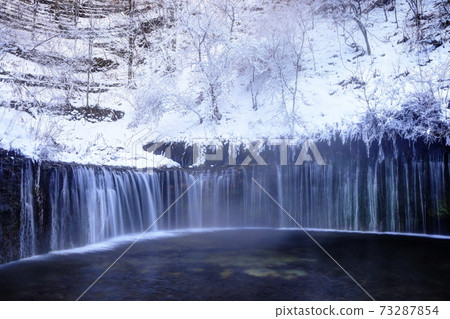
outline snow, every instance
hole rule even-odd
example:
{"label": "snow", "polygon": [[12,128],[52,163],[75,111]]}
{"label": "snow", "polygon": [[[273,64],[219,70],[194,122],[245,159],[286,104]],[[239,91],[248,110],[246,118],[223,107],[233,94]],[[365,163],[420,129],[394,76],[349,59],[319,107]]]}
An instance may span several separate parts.
{"label": "snow", "polygon": [[[217,104],[223,119],[218,121],[209,118],[208,97],[198,103],[198,98],[205,86],[205,77],[198,69],[195,47],[189,45],[189,35],[179,30],[166,29],[162,31],[175,32],[180,45],[171,53],[166,52],[164,35],[151,34],[161,55],[136,48],[136,58],[145,61],[134,67],[135,87],[127,85],[127,59],[110,54],[103,48],[94,46],[92,55],[113,60],[119,63],[119,68],[93,74],[91,80],[100,83],[121,82],[122,86],[113,88],[106,92],[91,95],[92,104],[125,112],[125,116],[120,120],[91,123],[85,120],[74,121],[65,116],[59,116],[36,110],[29,112],[0,107],[0,148],[17,149],[27,156],[57,161],[119,166],[152,167],[172,167],[178,164],[164,157],[145,152],[141,146],[153,141],[186,141],[191,144],[195,139],[248,140],[284,137],[330,139],[336,132],[349,136],[354,133],[369,108],[377,112],[398,109],[416,93],[432,91],[444,111],[444,121],[449,121],[449,57],[448,30],[434,30],[430,21],[427,34],[440,35],[444,44],[434,49],[415,43],[410,11],[406,1],[397,1],[398,29],[394,19],[394,11],[388,11],[387,23],[382,8],[375,8],[362,18],[367,29],[372,55],[363,54],[348,45],[352,41],[365,50],[364,38],[356,23],[347,22],[344,29],[333,18],[311,13],[316,8],[305,1],[300,3],[305,31],[305,45],[303,49],[295,112],[291,110],[292,99],[288,93],[284,103],[276,80],[265,81],[268,70],[255,62],[264,58],[270,45],[273,24],[292,27],[289,20],[283,21],[275,10],[273,14],[239,12],[245,24],[236,27],[236,42],[221,42],[218,32],[227,33],[226,19],[217,16],[217,25],[212,25],[218,38],[212,39],[211,56],[200,65],[209,77],[219,72],[222,88]],[[37,101],[49,103],[62,103],[68,96],[62,89],[20,86],[7,82],[0,82],[0,96],[2,101]],[[82,73],[67,73],[63,66],[41,65],[8,53],[2,53],[0,48],[0,70],[38,75],[60,75],[65,72],[77,80],[86,81],[86,75]],[[38,50],[67,57],[85,57],[88,49],[86,39],[79,40],[55,38],[39,45]],[[258,110],[253,109],[250,88],[251,78],[248,61],[254,61],[263,82],[259,83]],[[26,31],[11,29],[4,38],[24,46],[30,46],[30,36]],[[103,20],[94,21],[94,28],[108,28],[112,22],[125,23],[129,17],[118,12]],[[101,43],[111,43],[119,49],[127,49],[127,39],[108,35]],[[160,70],[168,57],[180,69],[169,77]],[[83,106],[85,97],[81,93],[69,98],[74,106]],[[291,70],[289,55],[284,55],[282,69]],[[285,87],[286,92],[293,87],[292,71],[286,71],[290,87]],[[426,2],[425,13],[432,12],[435,1]],[[79,18],[79,26],[90,27],[89,19]],[[199,20],[187,20],[193,27],[205,23]],[[363,86],[350,82],[354,78],[366,82]],[[246,1],[269,7],[264,1]],[[400,43],[404,36],[410,37],[409,41]],[[149,12],[150,17],[157,17],[156,12]],[[236,52],[226,58],[228,52]],[[202,124],[198,114],[203,116]]]}

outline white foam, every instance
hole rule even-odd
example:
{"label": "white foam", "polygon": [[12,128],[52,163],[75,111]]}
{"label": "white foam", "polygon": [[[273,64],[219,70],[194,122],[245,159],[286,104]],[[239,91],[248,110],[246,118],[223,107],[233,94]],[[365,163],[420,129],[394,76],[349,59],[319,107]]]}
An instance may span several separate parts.
{"label": "white foam", "polygon": [[[305,228],[304,229],[309,232],[323,232],[346,233],[355,233],[362,234],[381,235],[400,236],[417,237],[450,240],[450,236],[440,235],[429,234],[417,233],[413,233],[391,232],[385,232],[369,231],[347,230],[328,229],[314,228]],[[299,228],[296,227],[292,228],[277,228],[274,230],[288,230],[295,231],[293,230],[303,231]]]}
{"label": "white foam", "polygon": [[[163,238],[176,237],[196,233],[206,233],[223,231],[242,230],[261,230],[302,231],[300,228],[281,228],[259,227],[226,227],[216,228],[212,227],[210,228],[190,228],[166,231],[149,232],[142,236],[138,241],[149,240],[154,240]],[[50,252],[49,254],[63,255],[77,253],[81,253],[111,250],[119,246],[136,241],[142,234],[131,234],[133,235],[122,236],[100,243],[64,250]],[[340,230],[332,229],[310,228],[304,228],[309,232],[350,233],[378,235],[400,236],[419,237],[424,238],[443,239],[450,240],[450,236],[415,233],[378,232],[372,231]]]}
{"label": "white foam", "polygon": [[[86,246],[50,252],[42,255],[37,255],[0,265],[0,267],[11,265],[23,261],[30,261],[46,259],[52,256],[59,255],[81,254],[98,252],[112,250],[122,245],[130,244],[139,239],[139,242],[147,240],[154,240],[173,237],[178,237],[195,233],[207,233],[223,231],[242,230],[264,230],[287,231],[301,231],[303,230],[297,227],[293,228],[281,228],[259,227],[225,227],[220,228],[194,228],[165,231],[161,231],[149,232],[141,236],[143,234],[132,234],[113,238],[104,242],[88,245]],[[349,233],[376,235],[403,236],[450,240],[450,236],[413,233],[378,232],[372,231],[337,230],[337,229],[305,228],[306,231],[311,232]]]}
{"label": "white foam", "polygon": [[138,240],[138,242],[148,240],[154,240],[163,238],[178,237],[189,234],[196,233],[204,233],[222,231],[237,229],[243,229],[241,228],[187,228],[185,229],[181,229],[166,231],[159,231],[149,232],[142,235],[142,233],[133,234],[116,237],[106,241],[100,243],[92,244],[85,246],[49,252],[49,253],[45,255],[56,255],[79,254],[91,252],[103,251],[115,249],[117,247],[126,244],[130,244]]}

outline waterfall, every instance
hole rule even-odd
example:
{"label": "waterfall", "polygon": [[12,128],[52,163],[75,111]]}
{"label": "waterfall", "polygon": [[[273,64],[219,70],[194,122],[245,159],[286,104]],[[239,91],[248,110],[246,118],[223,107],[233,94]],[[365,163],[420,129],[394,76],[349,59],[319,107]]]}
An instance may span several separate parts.
{"label": "waterfall", "polygon": [[[138,172],[109,170],[104,168],[92,168],[80,166],[61,166],[51,171],[49,189],[49,202],[51,209],[51,237],[50,249],[54,250],[71,248],[101,242],[107,239],[127,234],[142,232],[157,218],[157,213],[162,209],[162,197],[158,175],[151,175]],[[157,223],[153,230],[158,230]]]}
{"label": "waterfall", "polygon": [[26,161],[24,166],[21,171],[21,180],[22,182],[20,195],[22,204],[20,218],[20,258],[24,258],[36,254],[35,220],[33,189],[34,184],[32,162],[30,161]]}
{"label": "waterfall", "polygon": [[[310,162],[300,166],[290,165],[242,166],[202,169],[177,169],[148,173],[117,168],[51,163],[41,164],[24,159],[20,175],[20,220],[11,222],[5,227],[0,218],[0,233],[9,234],[7,247],[0,245],[0,257],[7,261],[55,250],[67,249],[101,242],[122,235],[143,233],[166,210],[164,215],[149,231],[219,227],[298,227],[283,210],[284,209],[304,228],[450,235],[450,164],[446,153],[438,153],[431,156],[388,155],[383,152],[383,157],[342,157],[331,160],[323,167]],[[283,208],[274,203],[253,179],[259,183]],[[8,250],[17,250],[14,256]],[[190,185],[193,186],[182,196]],[[16,223],[20,228],[14,230]]]}

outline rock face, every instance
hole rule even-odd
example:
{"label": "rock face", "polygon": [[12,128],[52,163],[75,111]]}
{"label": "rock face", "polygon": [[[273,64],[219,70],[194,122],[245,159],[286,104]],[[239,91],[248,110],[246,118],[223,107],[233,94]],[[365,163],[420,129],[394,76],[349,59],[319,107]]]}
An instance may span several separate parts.
{"label": "rock face", "polygon": [[353,159],[365,161],[377,161],[381,162],[386,158],[399,158],[403,160],[418,159],[416,160],[436,159],[440,157],[445,161],[450,151],[450,144],[443,139],[433,143],[428,143],[419,138],[413,142],[397,136],[393,138],[379,140],[367,144],[360,139],[345,141],[339,138],[329,141],[319,141],[292,139],[265,139],[253,141],[248,140],[222,141],[215,139],[197,139],[190,143],[182,142],[162,142],[154,141],[142,146],[146,151],[165,156],[180,164],[181,167],[201,166],[208,167],[259,165],[301,165],[308,162],[313,162],[320,165]]}
{"label": "rock face", "polygon": [[[119,236],[144,232],[170,205],[170,210],[152,227],[150,231],[216,227],[297,227],[261,188],[260,185],[304,227],[322,229],[450,235],[450,148],[441,143],[430,145],[398,139],[374,144],[369,148],[361,141],[318,143],[302,152],[302,147],[289,150],[285,159],[278,148],[266,147],[260,155],[242,148],[236,166],[209,165],[192,169],[177,169],[156,171],[150,174],[123,168],[33,161],[10,152],[0,152],[0,262],[3,263],[54,250],[67,249],[98,243]],[[261,156],[268,165],[255,165],[257,156]],[[251,165],[239,165],[241,160]]]}
{"label": "rock face", "polygon": [[20,236],[21,197],[21,174],[23,165],[26,160],[13,152],[7,152],[0,149],[0,263],[3,263],[19,259],[20,242],[17,240]]}

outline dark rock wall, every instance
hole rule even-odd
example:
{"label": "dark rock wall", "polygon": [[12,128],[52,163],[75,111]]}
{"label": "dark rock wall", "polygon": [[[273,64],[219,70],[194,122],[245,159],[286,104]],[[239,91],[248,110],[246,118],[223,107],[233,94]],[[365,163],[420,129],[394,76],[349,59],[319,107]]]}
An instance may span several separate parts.
{"label": "dark rock wall", "polygon": [[9,152],[0,150],[0,263],[8,262],[19,258],[19,244],[21,201],[21,174],[25,159],[14,152]]}

